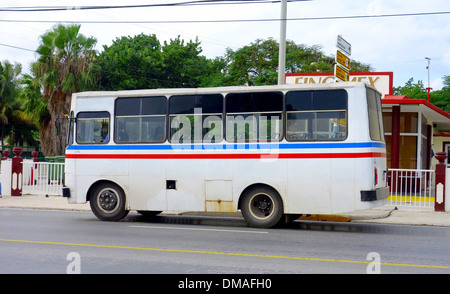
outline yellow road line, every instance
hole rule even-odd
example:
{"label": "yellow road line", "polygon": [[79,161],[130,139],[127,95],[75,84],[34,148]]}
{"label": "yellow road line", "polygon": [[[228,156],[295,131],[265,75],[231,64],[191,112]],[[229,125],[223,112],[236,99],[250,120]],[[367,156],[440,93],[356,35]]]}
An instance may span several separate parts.
{"label": "yellow road line", "polygon": [[[348,263],[370,264],[374,261],[368,261],[346,260],[340,259],[318,258],[287,256],[275,255],[253,254],[244,253],[222,252],[195,250],[171,249],[161,248],[139,247],[129,246],[107,245],[97,244],[75,243],[45,241],[22,240],[8,239],[0,239],[0,241],[7,242],[30,243],[36,244],[59,245],[106,248],[121,249],[143,250],[148,251],[177,252],[180,253],[190,253],[205,254],[234,256],[251,257],[256,257],[273,258],[295,260],[320,261]],[[433,268],[450,269],[450,266],[431,265],[411,264],[398,263],[380,262],[379,265],[414,267]]]}

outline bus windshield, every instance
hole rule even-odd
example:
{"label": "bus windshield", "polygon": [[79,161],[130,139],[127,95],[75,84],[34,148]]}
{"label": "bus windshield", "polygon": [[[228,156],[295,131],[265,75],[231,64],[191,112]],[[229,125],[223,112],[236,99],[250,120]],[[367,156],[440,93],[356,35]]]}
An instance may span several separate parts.
{"label": "bus windshield", "polygon": [[370,136],[372,140],[384,142],[384,131],[382,115],[380,94],[372,89],[367,89],[367,100],[368,108],[369,124]]}

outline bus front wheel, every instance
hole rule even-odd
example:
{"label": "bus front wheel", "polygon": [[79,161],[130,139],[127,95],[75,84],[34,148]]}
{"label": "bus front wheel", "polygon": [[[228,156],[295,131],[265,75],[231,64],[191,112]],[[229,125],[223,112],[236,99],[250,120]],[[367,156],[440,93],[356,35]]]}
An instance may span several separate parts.
{"label": "bus front wheel", "polygon": [[121,219],[127,215],[129,211],[125,209],[125,197],[124,193],[122,189],[116,185],[112,183],[103,183],[94,188],[90,198],[90,205],[91,209],[95,216],[101,220],[108,221],[117,221]]}
{"label": "bus front wheel", "polygon": [[283,219],[283,204],[281,198],[277,192],[272,189],[265,187],[256,187],[247,191],[243,196],[241,210],[244,218],[250,226],[260,228],[269,228],[278,225]]}

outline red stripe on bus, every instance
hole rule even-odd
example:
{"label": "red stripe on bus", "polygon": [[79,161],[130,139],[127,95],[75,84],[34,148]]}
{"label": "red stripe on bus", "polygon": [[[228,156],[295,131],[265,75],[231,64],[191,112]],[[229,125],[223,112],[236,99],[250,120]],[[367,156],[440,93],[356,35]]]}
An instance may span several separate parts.
{"label": "red stripe on bus", "polygon": [[349,158],[363,158],[386,157],[386,154],[381,152],[363,152],[359,153],[282,153],[252,154],[253,153],[245,154],[171,154],[66,154],[65,158],[76,159],[278,159],[316,159]]}

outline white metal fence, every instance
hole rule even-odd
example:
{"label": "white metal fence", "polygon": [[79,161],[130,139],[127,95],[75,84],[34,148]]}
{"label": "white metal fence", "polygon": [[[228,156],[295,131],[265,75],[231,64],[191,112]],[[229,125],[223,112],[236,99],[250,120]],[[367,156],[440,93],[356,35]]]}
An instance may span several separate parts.
{"label": "white metal fence", "polygon": [[389,178],[390,194],[388,204],[398,206],[424,207],[433,208],[435,199],[434,190],[434,185],[435,181],[434,176],[434,170],[395,169],[389,169]]}
{"label": "white metal fence", "polygon": [[62,187],[64,183],[64,163],[46,162],[41,162],[23,161],[23,173],[22,190],[22,194],[45,195],[62,195]]}

